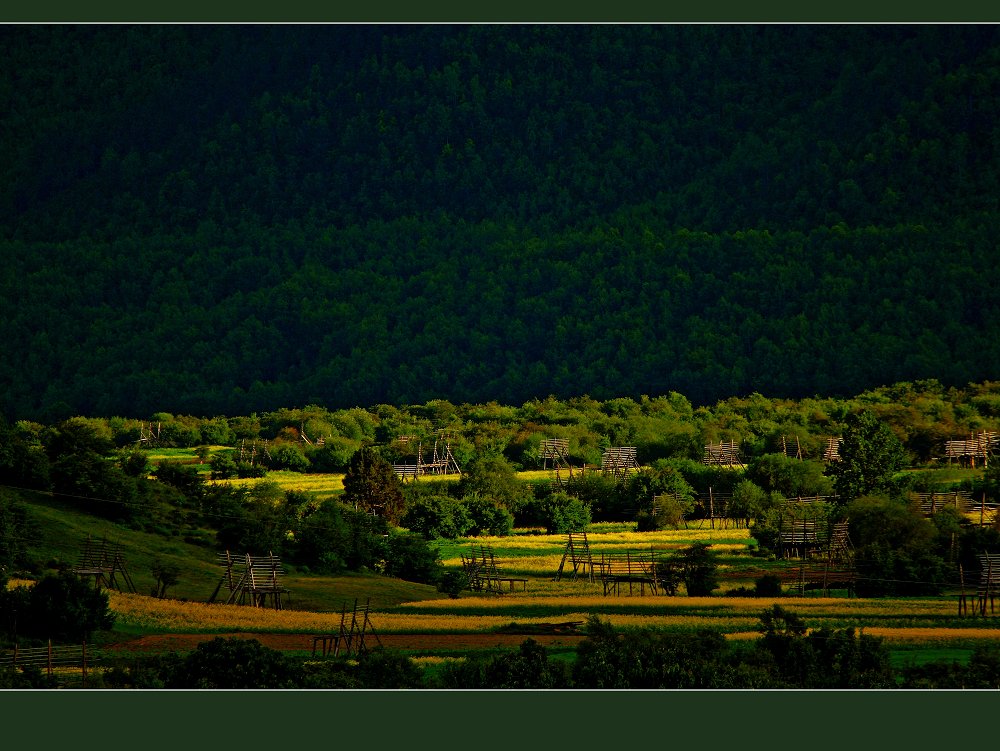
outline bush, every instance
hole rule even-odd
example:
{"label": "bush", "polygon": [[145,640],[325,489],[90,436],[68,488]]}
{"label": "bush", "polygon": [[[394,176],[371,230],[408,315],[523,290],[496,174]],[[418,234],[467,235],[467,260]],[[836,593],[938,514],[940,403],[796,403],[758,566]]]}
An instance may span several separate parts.
{"label": "bush", "polygon": [[165,682],[166,688],[191,689],[269,689],[298,688],[301,684],[300,670],[296,662],[279,651],[268,648],[255,639],[232,639],[217,638],[201,644],[170,670]]}
{"label": "bush", "polygon": [[850,503],[847,508],[851,540],[855,549],[855,563],[858,572],[857,595],[862,596],[895,595],[911,596],[938,594],[947,576],[946,563],[939,553],[938,531],[933,522],[925,518],[907,503],[878,496],[863,496]]}
{"label": "bush", "polygon": [[272,553],[279,556],[284,554],[284,548],[289,542],[289,532],[295,524],[295,510],[288,504],[286,496],[275,483],[261,483],[250,489],[237,488],[217,489],[216,493],[220,495],[228,491],[216,536],[218,544],[222,547],[240,554],[265,555]]}
{"label": "bush", "polygon": [[209,462],[211,469],[211,477],[213,480],[222,479],[231,479],[237,476],[238,468],[234,456],[231,452],[220,452],[213,456]]}
{"label": "bush", "polygon": [[705,543],[697,542],[680,552],[679,561],[681,574],[688,596],[709,596],[718,586],[719,582],[717,565],[714,553],[709,550],[711,546]]}
{"label": "bush", "polygon": [[308,566],[315,573],[330,574],[338,573],[346,569],[352,531],[342,512],[343,506],[336,501],[328,500],[302,518],[295,536],[295,541],[292,555],[294,562]]}
{"label": "bush", "polygon": [[527,639],[520,646],[517,652],[486,656],[467,657],[464,661],[449,663],[443,668],[439,680],[443,688],[462,689],[551,689],[567,687],[570,682],[566,670],[560,663],[548,660],[546,649],[532,639]]}
{"label": "bush", "polygon": [[390,650],[378,648],[363,654],[358,661],[356,672],[358,687],[364,689],[414,689],[422,687],[423,679],[422,671],[409,657]]}
{"label": "bush", "polygon": [[587,638],[578,646],[572,674],[575,689],[649,689],[678,688],[685,689],[763,687],[766,683],[766,675],[761,677],[748,670],[738,671],[732,665],[729,644],[721,634],[703,631],[692,634],[673,634],[659,633],[646,629],[621,631],[591,615],[587,623]]}
{"label": "bush", "polygon": [[170,485],[183,493],[185,497],[192,499],[199,498],[204,488],[204,482],[202,477],[195,466],[183,464],[178,461],[164,461],[157,466],[154,472],[154,476],[157,481]]}
{"label": "bush", "polygon": [[270,452],[269,467],[275,470],[285,470],[303,473],[308,472],[310,465],[310,461],[298,446],[287,444],[274,447]]}
{"label": "bush", "polygon": [[450,598],[455,599],[459,597],[461,592],[469,587],[469,579],[467,574],[461,570],[448,570],[443,572],[437,586],[438,591],[448,594]]}
{"label": "bush", "polygon": [[664,462],[660,461],[653,467],[639,472],[630,476],[619,485],[620,504],[623,509],[633,509],[633,517],[647,531],[664,528],[672,523],[676,523],[694,509],[694,491],[677,469]]}
{"label": "bush", "polygon": [[474,494],[492,501],[506,508],[513,514],[517,514],[523,505],[530,500],[530,492],[526,485],[518,480],[515,469],[501,456],[478,458],[468,464],[463,473],[459,486],[459,493],[463,498]]}
{"label": "bush", "polygon": [[109,608],[108,592],[97,590],[89,583],[69,572],[62,572],[57,575],[47,575],[31,587],[18,587],[11,590],[0,590],[0,620],[11,637],[25,637],[63,642],[77,642],[89,640],[94,631],[112,629],[115,619]]}
{"label": "bush", "polygon": [[292,559],[318,573],[334,574],[345,570],[379,569],[389,554],[387,538],[389,527],[384,519],[349,507],[335,500],[327,500],[316,509],[304,516],[296,532]]}
{"label": "bush", "polygon": [[627,520],[628,514],[620,510],[621,500],[618,493],[618,482],[614,477],[600,473],[576,473],[567,481],[565,488],[567,493],[590,505],[592,512],[592,519],[598,521],[608,521]]}
{"label": "bush", "polygon": [[266,467],[262,464],[252,464],[248,462],[236,462],[236,474],[239,479],[253,479],[265,477],[267,473]]}
{"label": "bush", "polygon": [[755,580],[755,584],[753,594],[757,597],[776,597],[781,596],[782,592],[781,581],[779,577],[771,574],[765,574]]}
{"label": "bush", "polygon": [[402,526],[414,532],[418,532],[428,539],[446,538],[451,539],[464,535],[473,527],[473,520],[466,506],[460,502],[447,496],[436,495],[417,499],[409,505],[401,521]]}
{"label": "bush", "polygon": [[650,510],[641,510],[636,517],[637,531],[641,532],[668,529],[678,529],[683,522],[686,516],[690,514],[694,507],[693,503],[690,499],[670,494],[663,494],[653,498]]}
{"label": "bush", "polygon": [[778,492],[788,498],[830,495],[834,489],[830,479],[824,475],[824,466],[821,462],[797,459],[781,454],[765,454],[752,461],[746,470],[746,480],[752,482],[759,488],[767,492]]}
{"label": "bush", "polygon": [[733,489],[732,498],[727,511],[728,516],[749,527],[751,520],[763,519],[770,506],[768,494],[752,481],[745,479],[737,483]]}
{"label": "bush", "polygon": [[411,581],[435,585],[443,574],[437,550],[429,546],[421,535],[404,532],[390,535],[384,573],[389,576]]}
{"label": "bush", "polygon": [[557,491],[541,498],[529,502],[527,509],[529,518],[534,522],[545,527],[548,534],[564,534],[570,532],[584,531],[591,521],[591,509],[589,504],[567,494],[563,492]]}
{"label": "bush", "polygon": [[492,500],[474,494],[463,498],[462,502],[471,518],[471,525],[466,534],[471,535],[508,536],[512,534],[514,525],[514,517],[512,513]]}

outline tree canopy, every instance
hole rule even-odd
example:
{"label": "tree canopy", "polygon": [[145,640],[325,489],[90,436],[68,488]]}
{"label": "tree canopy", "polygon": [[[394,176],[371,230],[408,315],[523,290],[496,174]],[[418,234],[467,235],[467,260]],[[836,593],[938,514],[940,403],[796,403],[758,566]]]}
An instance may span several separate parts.
{"label": "tree canopy", "polygon": [[383,403],[523,401],[588,394],[597,399],[679,392],[699,404],[756,390],[787,397],[855,393],[888,383],[935,378],[950,386],[993,377],[1000,369],[1000,302],[990,278],[998,232],[1000,31],[989,25],[768,26],[577,25],[110,26],[25,26],[0,28],[0,341],[0,410],[11,416],[55,423],[73,415],[246,414],[311,402],[335,409]]}

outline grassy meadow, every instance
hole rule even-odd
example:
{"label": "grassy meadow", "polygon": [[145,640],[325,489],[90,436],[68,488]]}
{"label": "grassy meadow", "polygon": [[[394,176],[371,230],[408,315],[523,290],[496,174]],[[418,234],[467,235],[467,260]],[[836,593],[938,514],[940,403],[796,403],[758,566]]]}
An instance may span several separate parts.
{"label": "grassy meadow", "polygon": [[[290,591],[282,611],[222,603],[228,590],[222,589],[216,603],[207,603],[222,578],[211,530],[162,534],[129,529],[77,510],[72,503],[44,493],[26,493],[40,528],[36,549],[49,569],[73,563],[88,538],[105,539],[119,545],[137,592],[109,594],[117,625],[104,641],[124,641],[150,634],[272,633],[308,635],[336,631],[342,610],[369,601],[372,621],[379,633],[440,635],[521,633],[596,616],[623,628],[647,628],[672,633],[708,628],[732,639],[754,639],[760,614],[776,603],[800,616],[810,628],[852,628],[886,639],[895,664],[921,663],[931,659],[965,659],[976,645],[1000,640],[1000,618],[958,615],[955,596],[865,599],[843,596],[789,596],[762,598],[728,595],[734,588],[752,586],[754,576],[789,564],[761,555],[749,530],[725,524],[692,523],[689,528],[638,534],[633,523],[594,523],[587,529],[592,557],[628,551],[677,551],[698,541],[709,544],[719,563],[722,585],[713,597],[687,597],[682,588],[678,596],[603,595],[601,584],[573,575],[569,564],[557,578],[566,542],[566,535],[548,535],[541,529],[518,529],[509,537],[464,538],[434,541],[445,569],[460,569],[462,557],[482,545],[492,546],[501,575],[527,579],[527,587],[500,595],[465,592],[453,599],[430,586],[360,572],[331,577],[306,574],[288,565],[285,583]],[[226,481],[241,484],[268,482],[318,498],[334,496],[343,490],[343,475],[272,472],[264,479]],[[150,569],[155,559],[180,566],[180,578],[163,600],[148,596],[155,582]],[[151,452],[150,460],[196,460],[192,449]],[[415,650],[425,660],[453,658],[456,652],[442,648],[439,652]],[[522,480],[536,482],[551,479],[552,472],[521,473]]]}

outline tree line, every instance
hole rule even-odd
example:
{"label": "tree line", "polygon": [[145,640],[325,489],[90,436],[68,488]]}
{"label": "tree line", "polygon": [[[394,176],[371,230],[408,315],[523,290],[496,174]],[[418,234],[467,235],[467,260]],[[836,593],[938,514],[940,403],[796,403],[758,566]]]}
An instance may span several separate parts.
{"label": "tree line", "polygon": [[[278,555],[317,574],[364,569],[445,586],[431,539],[510,534],[514,527],[542,527],[554,535],[584,529],[591,521],[633,521],[640,531],[658,529],[710,515],[709,498],[724,499],[726,516],[749,528],[762,551],[776,552],[786,499],[824,497],[816,507],[828,523],[848,521],[864,593],[932,593],[956,579],[958,565],[972,571],[979,552],[1000,550],[997,529],[979,526],[947,507],[928,517],[911,501],[915,492],[967,491],[979,502],[1000,502],[997,464],[959,480],[949,476],[928,438],[946,427],[981,430],[994,425],[995,385],[979,384],[960,391],[931,382],[897,384],[849,399],[769,400],[757,394],[696,409],[679,393],[655,399],[536,401],[520,406],[431,404],[331,412],[315,407],[242,417],[195,418],[158,413],[155,425],[118,418],[74,418],[49,426],[25,422],[0,424],[0,483],[6,486],[0,519],[11,541],[30,539],[30,518],[16,501],[18,489],[51,490],[83,510],[128,525],[219,548]],[[421,442],[447,441],[461,461],[462,476],[417,483],[401,481],[391,466]],[[266,482],[270,470],[316,471],[324,463],[344,471],[344,491],[324,501]],[[564,436],[578,471],[562,483],[520,480],[516,470],[541,464],[540,441],[547,436]],[[594,469],[581,473],[580,459],[599,461],[601,449],[640,436],[641,468],[618,477]],[[739,471],[700,462],[701,442],[740,436],[745,466]],[[164,444],[195,444],[207,467],[165,459],[152,464],[140,438],[154,434]],[[269,435],[269,458],[238,462],[239,450],[224,445],[259,441]],[[14,569],[29,558],[24,545],[4,544],[4,561]],[[816,453],[833,434],[840,438],[840,460],[825,461]],[[265,477],[253,487],[207,482],[240,474]],[[211,458],[203,440],[222,441]],[[805,458],[788,453],[791,437]],[[343,452],[343,465],[332,460],[330,451]]]}

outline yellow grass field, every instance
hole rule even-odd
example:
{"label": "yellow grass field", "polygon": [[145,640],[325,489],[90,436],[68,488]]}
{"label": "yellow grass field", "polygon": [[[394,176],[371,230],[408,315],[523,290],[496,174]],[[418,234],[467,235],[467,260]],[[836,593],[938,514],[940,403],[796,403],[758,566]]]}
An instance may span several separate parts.
{"label": "yellow grass field", "polygon": [[[372,624],[381,634],[485,634],[497,632],[514,623],[527,627],[553,623],[584,622],[593,615],[618,627],[681,631],[709,629],[735,639],[754,638],[761,613],[776,603],[800,616],[810,629],[852,627],[861,632],[883,638],[890,644],[948,645],[958,642],[1000,640],[1000,622],[989,619],[969,619],[968,627],[954,625],[955,603],[952,598],[893,599],[662,597],[579,595],[543,596],[515,595],[451,598],[407,603],[370,614]],[[110,604],[121,627],[144,632],[198,633],[227,632],[317,634],[336,632],[341,622],[341,613],[326,613],[176,601],[110,591]]]}

